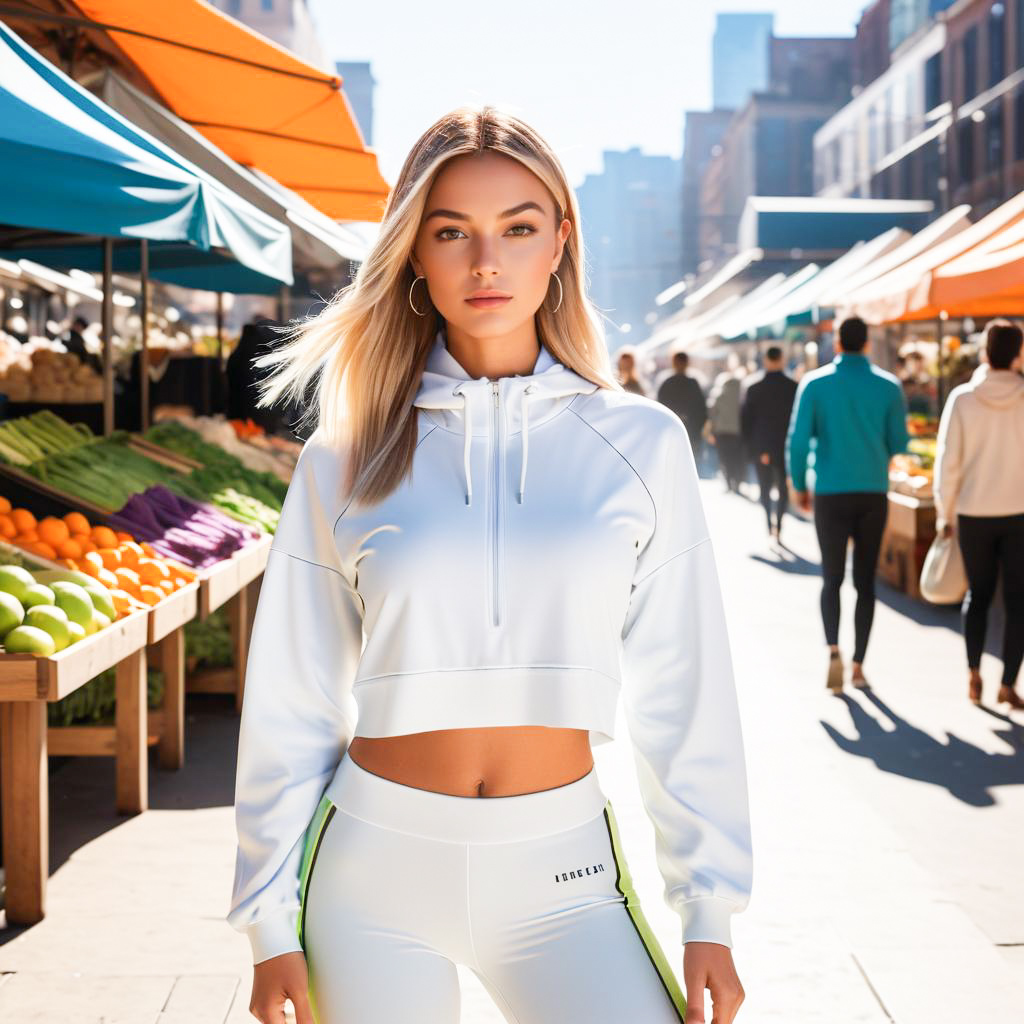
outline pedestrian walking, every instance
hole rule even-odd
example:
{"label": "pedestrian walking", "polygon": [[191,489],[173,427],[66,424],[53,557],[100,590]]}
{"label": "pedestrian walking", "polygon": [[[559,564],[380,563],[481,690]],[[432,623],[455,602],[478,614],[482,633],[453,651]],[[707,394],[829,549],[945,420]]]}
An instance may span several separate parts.
{"label": "pedestrian walking", "polygon": [[704,393],[698,380],[689,373],[689,355],[679,350],[672,355],[673,373],[662,381],[657,394],[657,400],[672,410],[682,421],[687,431],[696,463],[701,465],[702,445],[702,433],[707,417],[707,407]]}
{"label": "pedestrian walking", "polygon": [[962,622],[967,654],[969,700],[980,705],[982,697],[981,657],[985,643],[989,610],[1001,572],[1005,621],[1003,640],[1003,674],[996,700],[1017,709],[1024,708],[1024,699],[1014,690],[1024,655],[1024,461],[1024,379],[1022,375],[1022,330],[1006,320],[993,320],[985,330],[985,362],[979,365],[968,382],[953,389],[942,411],[938,433],[934,483],[938,530],[944,537],[957,537],[970,587],[962,604]]}
{"label": "pedestrian walking", "polygon": [[715,445],[728,492],[740,494],[740,484],[745,476],[746,460],[743,445],[741,423],[741,369],[734,357],[728,369],[719,374],[708,397],[709,428],[711,441]]}
{"label": "pedestrian walking", "polygon": [[[769,534],[775,540],[780,540],[783,517],[788,507],[788,489],[785,458],[786,438],[798,384],[784,371],[784,354],[781,347],[773,345],[765,352],[764,369],[745,379],[741,404],[741,425],[745,448],[754,463],[760,491],[760,500],[765,510]],[[773,515],[772,488],[777,493]]]}
{"label": "pedestrian walking", "polygon": [[843,690],[844,668],[838,644],[841,587],[845,576],[848,544],[853,543],[852,572],[857,595],[854,618],[855,638],[850,680],[858,689],[868,686],[863,668],[875,607],[875,574],[888,511],[888,467],[892,456],[907,449],[906,403],[899,379],[869,361],[870,343],[867,326],[861,318],[849,317],[838,326],[838,353],[830,364],[805,374],[798,385],[787,441],[787,467],[797,505],[810,514],[813,504],[805,481],[812,449],[815,478],[813,510],[822,563],[821,611],[829,657],[827,687],[837,694]]}
{"label": "pedestrian walking", "polygon": [[629,349],[620,351],[617,360],[618,380],[625,391],[646,397],[646,389],[638,378],[635,354]]}
{"label": "pedestrian walking", "polygon": [[[255,967],[252,1010],[262,1022],[279,1022],[286,995],[296,1005],[298,1024],[458,1023],[460,998],[456,964],[472,968],[509,1021],[667,1024],[704,1018],[704,990],[709,988],[716,1021],[733,1022],[744,995],[731,955],[731,919],[749,900],[752,864],[747,782],[737,699],[716,565],[687,434],[677,416],[619,386],[586,291],[578,202],[555,153],[521,118],[486,107],[452,111],[427,130],[407,157],[385,207],[381,232],[353,282],[259,363],[274,370],[261,384],[264,403],[301,398],[314,382],[316,428],[302,448],[265,569],[247,662],[235,789],[238,848],[229,922],[251,940]],[[616,817],[597,777],[590,744],[612,740],[620,690],[668,903],[681,917],[683,988],[642,912],[623,854]]]}

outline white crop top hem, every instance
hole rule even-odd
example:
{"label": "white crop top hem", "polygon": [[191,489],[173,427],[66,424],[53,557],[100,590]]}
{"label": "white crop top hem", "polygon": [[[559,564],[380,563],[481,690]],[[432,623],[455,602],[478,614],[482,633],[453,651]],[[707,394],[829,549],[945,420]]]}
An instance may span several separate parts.
{"label": "white crop top hem", "polygon": [[380,737],[443,729],[527,725],[591,730],[591,744],[599,745],[613,740],[619,682],[591,669],[568,666],[545,666],[540,667],[445,670],[379,678],[358,683],[353,688],[358,710],[355,736]]}
{"label": "white crop top hem", "polygon": [[730,917],[747,906],[752,882],[752,855],[745,755],[724,610],[689,437],[676,413],[639,395],[599,387],[554,360],[544,346],[531,374],[472,379],[437,334],[415,400],[419,430],[411,475],[376,506],[354,502],[343,493],[345,452],[329,448],[317,431],[302,448],[272,544],[251,633],[240,727],[235,796],[238,849],[228,922],[251,939],[256,961],[300,948],[292,930],[298,918],[300,861],[307,828],[351,739],[467,727],[527,725],[588,729],[592,745],[612,741],[620,697],[645,810],[652,821],[665,901],[682,917],[683,941],[714,941],[731,947]]}

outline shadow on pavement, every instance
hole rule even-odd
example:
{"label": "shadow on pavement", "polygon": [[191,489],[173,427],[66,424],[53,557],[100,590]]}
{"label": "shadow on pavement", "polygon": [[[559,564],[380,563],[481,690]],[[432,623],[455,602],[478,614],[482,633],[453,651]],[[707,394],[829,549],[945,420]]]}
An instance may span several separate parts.
{"label": "shadow on pavement", "polygon": [[941,743],[897,714],[872,690],[856,691],[872,703],[894,727],[886,729],[851,696],[845,693],[840,696],[846,703],[858,735],[853,738],[844,735],[829,722],[821,721],[822,727],[840,750],[873,762],[880,771],[943,787],[954,797],[973,807],[993,806],[997,802],[991,791],[992,787],[1024,784],[1024,726],[990,708],[985,708],[1003,727],[994,734],[1012,747],[1013,753],[990,753],[947,732],[948,742]]}

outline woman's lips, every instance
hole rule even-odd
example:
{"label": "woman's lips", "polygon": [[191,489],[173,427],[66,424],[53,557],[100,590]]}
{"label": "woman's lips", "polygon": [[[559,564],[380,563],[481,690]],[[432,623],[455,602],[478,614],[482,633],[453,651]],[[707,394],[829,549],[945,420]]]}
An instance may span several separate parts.
{"label": "woman's lips", "polygon": [[499,307],[512,300],[510,296],[504,297],[489,297],[473,298],[465,300],[476,308],[487,309]]}

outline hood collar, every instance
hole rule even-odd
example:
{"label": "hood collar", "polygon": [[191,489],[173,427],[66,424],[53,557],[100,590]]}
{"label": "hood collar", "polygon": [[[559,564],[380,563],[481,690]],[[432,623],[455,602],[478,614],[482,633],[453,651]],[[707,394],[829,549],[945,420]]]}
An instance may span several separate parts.
{"label": "hood collar", "polygon": [[495,411],[497,407],[498,440],[519,433],[521,452],[520,477],[517,501],[523,503],[527,466],[529,424],[543,422],[555,415],[576,395],[593,393],[599,386],[556,361],[543,343],[532,371],[527,374],[498,377],[493,380],[486,377],[472,378],[447,348],[444,328],[438,331],[428,357],[413,405],[434,412],[433,418],[447,429],[464,432],[464,468],[466,505],[472,502],[471,443],[473,435],[489,436],[495,428]]}
{"label": "hood collar", "polygon": [[1024,377],[1012,370],[998,370],[983,362],[975,370],[971,377],[970,384],[974,395],[985,404],[997,408],[1008,407],[1024,399]]}

